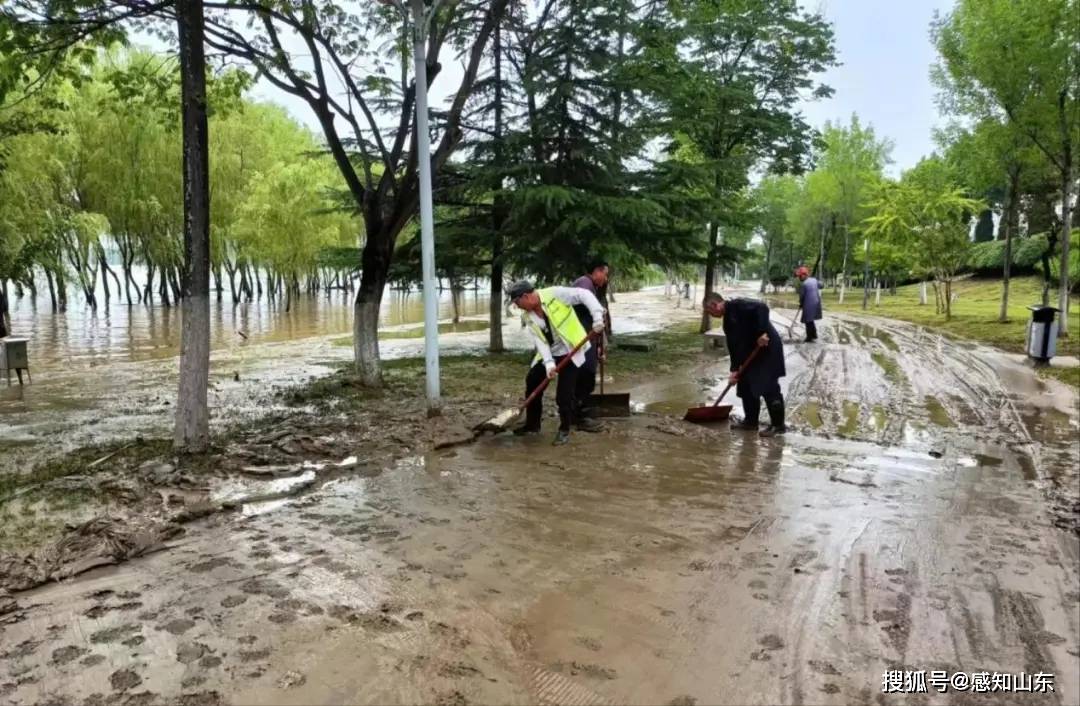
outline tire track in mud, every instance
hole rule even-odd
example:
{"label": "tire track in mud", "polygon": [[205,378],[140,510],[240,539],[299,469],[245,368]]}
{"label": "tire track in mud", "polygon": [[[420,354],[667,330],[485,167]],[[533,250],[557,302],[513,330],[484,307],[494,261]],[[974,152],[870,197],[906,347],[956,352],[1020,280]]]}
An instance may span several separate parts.
{"label": "tire track in mud", "polygon": [[[878,354],[855,344],[800,344],[795,350],[806,366],[791,378],[788,389],[788,399],[800,401],[794,410],[794,417],[804,420],[818,433],[877,443],[893,443],[900,438],[903,420],[906,416],[906,394],[888,394],[888,390],[904,383],[900,381],[891,384],[885,372],[872,357]],[[845,325],[837,321],[833,326],[842,331]],[[807,346],[816,346],[813,353],[807,351]],[[867,424],[870,419],[875,420],[873,429]]]}
{"label": "tire track in mud", "polygon": [[[874,325],[887,332],[895,340],[905,343],[900,352],[900,359],[907,361],[913,368],[926,374],[918,378],[917,390],[926,394],[934,394],[946,408],[949,416],[957,426],[952,434],[943,429],[934,429],[948,438],[982,439],[1005,446],[1028,456],[1035,470],[1042,469],[1044,460],[1041,446],[1033,437],[1014,399],[995,367],[986,360],[976,345],[967,346],[913,324],[874,319]],[[940,395],[940,390],[962,390],[964,394],[955,396]],[[999,435],[998,430],[1005,431],[1005,436]]]}
{"label": "tire track in mud", "polygon": [[[932,439],[978,438],[1022,449],[1036,467],[1041,466],[1041,453],[1014,401],[993,365],[986,361],[978,348],[958,345],[943,336],[912,325],[872,318],[862,319],[837,314],[821,327],[840,343],[826,345],[808,357],[805,343],[795,344],[795,352],[807,365],[789,381],[788,395],[791,400],[805,400],[833,413],[819,413],[824,433],[887,445],[900,445],[905,439],[907,426],[913,425],[917,435]],[[945,427],[935,423],[930,398],[943,406]],[[803,414],[804,401],[792,411],[797,419]],[[911,399],[927,397],[928,402],[914,405]],[[943,395],[943,390],[957,390],[961,394]],[[836,427],[847,415],[846,429]],[[867,435],[869,420],[877,429]],[[839,356],[825,354],[840,347]],[[1005,437],[994,431],[1005,430]]]}

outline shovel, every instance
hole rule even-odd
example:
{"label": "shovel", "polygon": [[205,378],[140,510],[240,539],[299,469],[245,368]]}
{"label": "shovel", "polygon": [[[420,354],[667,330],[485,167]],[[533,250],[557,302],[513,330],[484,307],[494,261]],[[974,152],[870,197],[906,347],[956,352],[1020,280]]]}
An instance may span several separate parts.
{"label": "shovel", "polygon": [[791,323],[788,328],[787,333],[787,337],[789,341],[793,341],[793,331],[794,327],[798,321],[801,310],[801,305],[796,311],[796,313]]}
{"label": "shovel", "polygon": [[[733,405],[719,405],[733,385],[730,382],[713,405],[700,407],[688,408],[683,420],[695,423],[705,423],[723,421],[729,417]],[[761,350],[762,346],[757,346],[751,354],[737,370],[737,376],[741,377],[744,372],[754,360]]]}
{"label": "shovel", "polygon": [[[522,404],[516,407],[507,409],[491,418],[473,427],[473,431],[479,434],[488,431],[495,433],[504,431],[517,421],[522,413],[537,397],[543,393],[552,378],[548,377],[534,390]],[[588,342],[594,338],[597,332],[590,332],[588,336],[577,345],[556,367],[554,371],[556,375],[572,362],[573,356]]]}
{"label": "shovel", "polygon": [[584,406],[594,408],[596,417],[625,417],[631,414],[629,393],[614,393],[606,394],[604,390],[604,381],[605,375],[604,360],[602,350],[599,364],[600,380],[600,394],[590,394]]}

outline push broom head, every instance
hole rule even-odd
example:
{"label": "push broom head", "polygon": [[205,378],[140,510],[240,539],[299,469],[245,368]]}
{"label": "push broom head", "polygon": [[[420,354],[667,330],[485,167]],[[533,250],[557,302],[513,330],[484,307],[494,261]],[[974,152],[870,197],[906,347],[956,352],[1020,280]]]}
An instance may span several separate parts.
{"label": "push broom head", "polygon": [[505,410],[497,415],[473,427],[473,430],[479,433],[486,432],[498,433],[506,430],[513,425],[518,420],[521,415],[521,409],[516,407]]}
{"label": "push broom head", "polygon": [[688,408],[683,420],[694,423],[706,423],[722,421],[728,419],[733,405],[711,405],[702,407]]}

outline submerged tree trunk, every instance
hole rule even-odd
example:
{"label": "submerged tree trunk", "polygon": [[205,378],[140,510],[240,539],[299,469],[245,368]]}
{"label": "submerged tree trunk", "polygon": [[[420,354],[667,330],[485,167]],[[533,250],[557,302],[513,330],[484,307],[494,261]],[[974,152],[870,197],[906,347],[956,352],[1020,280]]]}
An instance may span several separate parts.
{"label": "submerged tree trunk", "polygon": [[65,313],[67,309],[66,279],[64,277],[62,268],[60,268],[56,271],[55,276],[57,289],[58,307],[58,313]]}
{"label": "submerged tree trunk", "polygon": [[53,277],[51,271],[45,266],[44,271],[46,278],[49,292],[51,309],[52,313],[57,313],[57,301]]}
{"label": "submerged tree trunk", "polygon": [[118,297],[120,296],[121,285],[118,277],[108,264],[103,247],[99,243],[97,250],[99,263],[107,307],[109,303],[110,295],[107,279],[107,277],[111,275],[113,279]]}
{"label": "submerged tree trunk", "polygon": [[0,338],[10,335],[10,321],[8,297],[8,280],[5,278],[0,279]]}
{"label": "submerged tree trunk", "polygon": [[[181,285],[180,281],[182,276],[181,267],[186,267],[186,264],[175,268],[169,268],[169,282],[173,295],[174,302],[179,305],[184,297],[184,289]],[[207,290],[209,286],[209,279],[208,277]]]}
{"label": "submerged tree trunk", "polygon": [[456,324],[460,323],[460,295],[462,287],[452,276],[450,279],[449,277],[450,285],[452,312],[452,323]]}
{"label": "submerged tree trunk", "polygon": [[207,401],[210,325],[209,286],[210,264],[208,130],[206,94],[206,73],[203,40],[203,0],[176,0],[181,69],[184,189],[184,232],[185,262],[179,385],[173,447],[185,452],[205,452],[209,446],[209,419]]}
{"label": "submerged tree trunk", "polygon": [[226,257],[225,264],[226,272],[228,276],[232,300],[234,304],[238,303],[239,299],[235,275],[236,275],[236,267],[230,263]]}
{"label": "submerged tree trunk", "polygon": [[223,286],[222,281],[221,266],[216,264],[213,269],[214,289],[218,301],[222,300]]}
{"label": "submerged tree trunk", "polygon": [[249,280],[248,282],[247,269],[242,262],[238,264],[238,269],[240,273],[240,283],[239,287],[241,298],[246,298],[247,301],[251,302],[251,290]]}
{"label": "submerged tree trunk", "polygon": [[147,260],[147,267],[146,282],[144,292],[144,301],[148,304],[150,304],[152,299],[154,276],[155,272],[155,267],[152,261]]}
{"label": "submerged tree trunk", "polygon": [[[132,248],[130,244],[130,240],[127,236],[118,238],[117,242],[121,257],[121,266],[124,276],[124,291],[128,307],[132,306],[132,301],[130,285],[131,285],[131,263],[129,259]],[[136,285],[136,291],[138,294],[138,288]]]}
{"label": "submerged tree trunk", "polygon": [[101,278],[106,309],[109,308],[111,298],[111,294],[108,280],[108,276],[103,249],[99,245],[97,254],[99,263],[99,270]]}
{"label": "submerged tree trunk", "polygon": [[171,307],[171,301],[167,279],[167,268],[163,265],[159,272],[159,278],[160,282],[158,288],[162,303],[166,307]]}

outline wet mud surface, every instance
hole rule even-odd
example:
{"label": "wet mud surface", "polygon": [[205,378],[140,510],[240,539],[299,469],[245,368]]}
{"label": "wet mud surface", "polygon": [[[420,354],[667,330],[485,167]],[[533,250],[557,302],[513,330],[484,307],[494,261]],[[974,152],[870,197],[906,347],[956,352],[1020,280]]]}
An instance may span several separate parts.
{"label": "wet mud surface", "polygon": [[823,325],[821,343],[789,345],[785,386],[795,429],[775,439],[686,424],[673,414],[713,398],[726,381],[726,359],[707,358],[685,374],[644,381],[631,389],[640,413],[554,451],[547,435],[522,439],[506,435],[412,457],[369,473],[343,471],[295,496],[265,501],[192,525],[165,550],[0,600],[0,703],[152,704],[517,703],[573,704],[878,703],[976,703],[975,694],[925,698],[880,693],[886,669],[1055,673],[1055,692],[1039,703],[1080,702],[1080,537],[1068,526],[1078,473],[1076,396],[1066,388],[1042,381],[1015,359],[977,347],[960,347],[911,326],[831,318]]}

